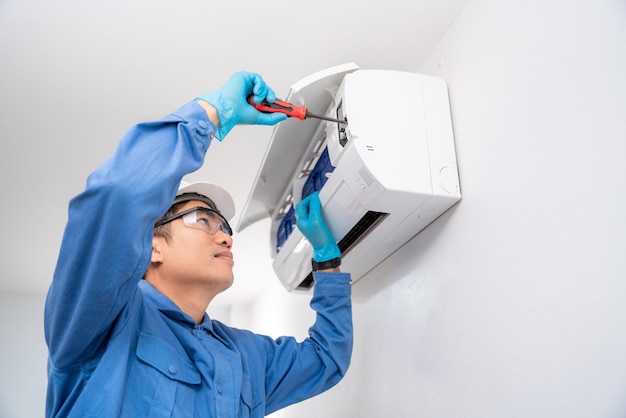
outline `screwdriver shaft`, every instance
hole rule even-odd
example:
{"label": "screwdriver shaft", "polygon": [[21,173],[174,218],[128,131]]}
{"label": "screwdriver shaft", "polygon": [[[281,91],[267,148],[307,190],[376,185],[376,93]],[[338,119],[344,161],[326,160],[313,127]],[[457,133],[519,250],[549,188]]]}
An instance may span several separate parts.
{"label": "screwdriver shaft", "polygon": [[347,124],[347,121],[325,116],[317,115],[307,111],[306,116],[306,118],[314,118],[343,124]]}

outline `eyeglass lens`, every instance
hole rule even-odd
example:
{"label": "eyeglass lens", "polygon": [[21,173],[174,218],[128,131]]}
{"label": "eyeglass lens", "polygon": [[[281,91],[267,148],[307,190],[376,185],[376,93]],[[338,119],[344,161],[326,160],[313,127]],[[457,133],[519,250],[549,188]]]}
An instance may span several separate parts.
{"label": "eyeglass lens", "polygon": [[232,231],[227,221],[214,211],[207,209],[198,209],[187,214],[182,217],[185,226],[200,229],[207,232],[212,235],[216,234],[218,230],[220,230],[232,236]]}

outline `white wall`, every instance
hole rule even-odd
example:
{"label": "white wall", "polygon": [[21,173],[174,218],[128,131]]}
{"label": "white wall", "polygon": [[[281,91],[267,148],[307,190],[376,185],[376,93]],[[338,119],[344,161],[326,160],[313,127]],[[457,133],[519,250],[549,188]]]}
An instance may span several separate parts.
{"label": "white wall", "polygon": [[[326,394],[274,414],[281,417],[383,417],[625,417],[626,409],[626,199],[626,6],[619,1],[471,0],[425,64],[409,70],[442,76],[449,84],[461,181],[464,200],[353,286],[355,337],[354,359],[346,379]],[[275,287],[252,309],[255,329],[279,329],[285,333],[305,331],[311,317],[301,296],[294,297]],[[292,324],[280,324],[281,314],[266,307],[279,306]],[[293,324],[296,316],[302,315],[301,324]]]}
{"label": "white wall", "polygon": [[43,308],[45,295],[40,293],[0,292],[0,417],[7,418],[32,418],[44,416],[47,381],[46,365],[47,361],[47,348],[45,342],[43,330]]}

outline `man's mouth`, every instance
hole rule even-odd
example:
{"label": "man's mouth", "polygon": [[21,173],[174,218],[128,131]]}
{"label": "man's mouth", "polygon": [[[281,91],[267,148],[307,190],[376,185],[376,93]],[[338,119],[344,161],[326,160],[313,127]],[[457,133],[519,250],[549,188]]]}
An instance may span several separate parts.
{"label": "man's mouth", "polygon": [[232,252],[228,251],[223,251],[218,253],[214,256],[217,258],[223,259],[232,262],[230,263],[234,263],[234,260]]}

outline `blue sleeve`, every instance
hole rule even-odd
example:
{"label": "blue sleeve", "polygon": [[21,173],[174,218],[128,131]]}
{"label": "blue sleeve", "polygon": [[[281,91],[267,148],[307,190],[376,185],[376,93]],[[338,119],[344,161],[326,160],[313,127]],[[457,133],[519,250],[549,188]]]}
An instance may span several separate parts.
{"label": "blue sleeve", "polygon": [[345,374],[349,366],[352,352],[353,338],[350,275],[346,273],[314,273],[315,285],[311,306],[317,312],[315,323],[309,330],[309,337],[299,344],[291,337],[282,337],[275,340],[266,339],[266,343],[269,353],[265,380],[266,402],[266,414],[321,393],[338,383]]}
{"label": "blue sleeve", "polygon": [[85,190],[70,202],[67,223],[52,283],[48,293],[45,309],[45,334],[52,362],[56,368],[68,367],[88,360],[94,356],[116,321],[124,321],[119,316],[135,294],[137,282],[141,279],[149,265],[154,222],[169,208],[183,176],[200,168],[216,128],[209,120],[204,110],[196,102],[191,102],[161,120],[136,125],[125,134],[113,155],[89,176]]}

